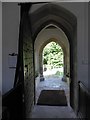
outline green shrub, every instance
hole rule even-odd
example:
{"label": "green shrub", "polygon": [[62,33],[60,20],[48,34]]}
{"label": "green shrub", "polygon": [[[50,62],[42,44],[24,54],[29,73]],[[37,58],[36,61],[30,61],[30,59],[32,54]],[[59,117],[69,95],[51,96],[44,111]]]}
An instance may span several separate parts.
{"label": "green shrub", "polygon": [[55,75],[60,76],[64,75],[63,74],[63,72],[57,71],[55,74]]}
{"label": "green shrub", "polygon": [[58,71],[54,74],[56,75],[60,75],[60,71]]}

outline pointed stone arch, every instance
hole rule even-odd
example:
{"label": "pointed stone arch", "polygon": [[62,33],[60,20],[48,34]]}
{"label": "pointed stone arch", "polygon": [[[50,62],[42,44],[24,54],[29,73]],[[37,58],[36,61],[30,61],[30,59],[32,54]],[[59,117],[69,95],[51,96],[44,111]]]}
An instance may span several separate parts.
{"label": "pointed stone arch", "polygon": [[[47,26],[40,32],[35,41],[34,52],[35,50],[35,60],[36,72],[37,70],[40,75],[42,80],[43,78],[43,68],[42,57],[42,53],[45,46],[49,43],[53,41],[54,42],[58,43],[61,47],[63,51],[64,55],[64,76],[66,80],[66,74],[69,73],[70,73],[70,62],[69,57],[70,59],[69,54],[70,54],[69,51],[70,53],[69,48],[69,44],[68,39],[62,30],[56,26],[52,24],[51,24]],[[49,27],[55,27],[54,29],[50,29]],[[48,33],[50,34],[47,35],[47,33]],[[44,35],[46,34],[46,36]],[[44,37],[45,36],[45,39]]]}

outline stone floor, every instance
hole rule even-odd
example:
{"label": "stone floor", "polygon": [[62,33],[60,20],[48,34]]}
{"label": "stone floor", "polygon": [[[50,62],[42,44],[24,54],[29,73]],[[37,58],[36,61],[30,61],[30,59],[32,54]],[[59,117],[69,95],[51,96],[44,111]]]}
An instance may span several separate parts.
{"label": "stone floor", "polygon": [[[66,82],[62,81],[62,77],[57,77],[57,76],[49,76],[49,77],[45,77],[45,80],[40,82],[37,88],[37,90],[36,90],[36,102],[38,100],[38,97],[39,97],[41,90],[65,90],[65,92],[67,97],[67,99],[69,101],[69,85]],[[69,103],[69,102],[68,103]]]}
{"label": "stone floor", "polygon": [[36,101],[37,101],[41,91],[42,90],[50,89],[51,91],[51,89],[56,90],[61,90],[61,89],[65,90],[66,95],[68,103],[68,106],[61,106],[63,107],[59,106],[45,106],[35,105],[32,112],[32,118],[76,118],[76,116],[74,112],[70,106],[69,103],[69,84],[67,84],[67,82],[62,81],[61,77],[56,77],[48,76],[50,77],[45,77],[45,80],[40,82],[37,88],[36,93]]}

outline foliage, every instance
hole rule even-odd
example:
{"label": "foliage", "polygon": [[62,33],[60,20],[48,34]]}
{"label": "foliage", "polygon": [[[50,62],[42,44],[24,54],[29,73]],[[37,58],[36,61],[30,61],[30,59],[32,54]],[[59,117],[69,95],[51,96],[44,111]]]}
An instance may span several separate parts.
{"label": "foliage", "polygon": [[58,71],[54,74],[56,75],[60,75],[60,71]]}
{"label": "foliage", "polygon": [[46,45],[43,51],[43,64],[55,66],[53,67],[62,67],[63,65],[63,53],[62,49],[58,44],[54,42],[50,42],[50,43]]}
{"label": "foliage", "polygon": [[55,75],[60,76],[64,75],[63,74],[63,72],[57,71],[55,74]]}

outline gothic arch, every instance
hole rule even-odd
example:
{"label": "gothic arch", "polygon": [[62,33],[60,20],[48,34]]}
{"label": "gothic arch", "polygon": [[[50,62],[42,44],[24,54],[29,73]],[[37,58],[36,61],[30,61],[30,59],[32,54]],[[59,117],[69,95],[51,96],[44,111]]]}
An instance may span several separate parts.
{"label": "gothic arch", "polygon": [[[59,44],[62,48],[64,55],[64,76],[66,76],[66,73],[70,73],[70,62],[69,57],[70,59],[69,54],[70,54],[69,51],[69,43],[67,38],[63,31],[61,29],[54,25],[49,25],[45,27],[46,28],[42,30],[37,37],[35,41],[35,47],[34,45],[35,51],[35,61],[36,71],[38,71],[42,77],[43,75],[42,76],[43,71],[43,67],[42,58],[42,53],[45,46],[49,43],[53,41]],[[52,30],[53,29],[46,29],[49,27],[56,27]],[[49,33],[47,36],[48,31]]]}

